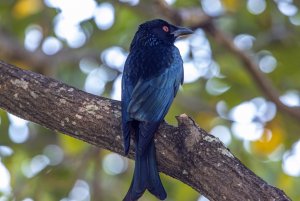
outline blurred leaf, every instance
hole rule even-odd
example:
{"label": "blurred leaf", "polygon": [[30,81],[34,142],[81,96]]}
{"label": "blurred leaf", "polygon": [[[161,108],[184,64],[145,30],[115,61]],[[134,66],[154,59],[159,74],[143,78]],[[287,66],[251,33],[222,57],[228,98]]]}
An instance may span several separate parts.
{"label": "blurred leaf", "polygon": [[13,13],[16,18],[24,18],[30,15],[34,14],[38,12],[42,9],[43,5],[41,1],[42,0],[18,0],[13,9]]}
{"label": "blurred leaf", "polygon": [[264,132],[261,138],[258,140],[252,143],[252,146],[254,153],[265,156],[267,156],[269,155],[277,149],[284,141],[286,134],[282,128],[280,126],[278,119],[277,119],[273,121],[264,129]]}
{"label": "blurred leaf", "polygon": [[[116,176],[109,175],[104,172],[100,164],[103,157],[108,151],[101,152],[97,160],[90,153],[86,143],[60,133],[56,135],[54,131],[50,131],[35,124],[30,124],[30,139],[22,144],[15,144],[10,140],[8,130],[10,124],[6,112],[0,109],[0,143],[11,148],[15,154],[1,159],[11,174],[12,197],[16,200],[22,200],[26,197],[30,197],[36,200],[56,201],[67,197],[77,179],[85,179],[89,184],[91,192],[96,192],[103,197],[90,200],[103,200],[112,201],[121,200],[130,184],[134,166],[134,162],[130,160],[128,171]],[[153,1],[140,1],[138,5],[134,6],[118,1],[109,1],[115,9],[113,26],[107,30],[99,30],[93,17],[79,23],[87,38],[86,44],[77,49],[71,49],[64,40],[64,48],[58,53],[67,57],[54,62],[53,57],[44,55],[42,49],[43,41],[32,54],[31,60],[35,60],[33,66],[27,58],[21,58],[14,53],[17,43],[23,46],[28,26],[33,24],[41,27],[43,38],[56,35],[55,26],[56,17],[61,10],[45,6],[43,0],[16,0],[12,1],[2,0],[0,4],[0,38],[2,33],[8,33],[14,41],[0,50],[1,59],[28,70],[38,66],[44,74],[83,90],[87,75],[79,69],[78,58],[92,58],[97,64],[102,65],[101,56],[102,51],[113,46],[122,47],[125,51],[129,50],[130,43],[140,23],[153,18],[162,17],[161,13],[149,12],[153,5]],[[215,20],[216,26],[231,38],[242,33],[252,35],[255,39],[252,49],[246,51],[256,63],[258,52],[269,51],[277,61],[277,65],[274,71],[265,75],[273,82],[275,87],[283,94],[289,90],[300,91],[300,72],[299,63],[300,41],[300,26],[294,25],[288,16],[284,16],[277,7],[277,1],[267,2],[266,10],[258,16],[248,12],[247,1],[229,0],[221,0],[226,13]],[[173,125],[178,125],[175,116],[185,113],[192,117],[200,126],[209,131],[213,127],[220,124],[230,127],[232,121],[219,117],[216,111],[216,104],[220,101],[225,101],[229,109],[254,98],[264,96],[254,80],[239,59],[207,34],[214,61],[220,66],[221,82],[214,83],[213,87],[217,88],[225,84],[231,87],[225,92],[218,95],[210,95],[206,87],[211,81],[206,77],[202,77],[193,83],[185,84],[178,93],[165,119]],[[251,142],[249,151],[246,143],[233,137],[229,148],[246,166],[271,184],[283,189],[293,200],[300,200],[300,182],[299,177],[287,176],[282,170],[281,152],[276,161],[269,160],[271,155],[281,147],[288,151],[294,142],[299,139],[299,126],[298,121],[278,111],[275,118],[270,122],[266,123],[264,133],[260,140]],[[29,179],[24,176],[22,170],[22,164],[29,161],[35,156],[43,153],[48,144],[60,145],[65,153],[65,159],[58,166],[49,166],[33,178]],[[164,185],[167,190],[170,201],[197,200],[199,196],[197,192],[178,181],[161,174]],[[172,6],[180,9],[191,7],[201,8],[201,0],[176,0]],[[107,83],[104,95],[109,97],[114,81]],[[145,201],[156,200],[151,194],[147,193],[140,199]],[[48,58],[48,62],[40,61],[49,65],[39,66],[40,58]],[[1,38],[0,47],[5,42],[10,41]],[[95,179],[99,182],[99,186],[94,186]],[[299,5],[299,1],[294,1],[294,5]],[[191,50],[195,44],[189,44]],[[97,5],[103,2],[95,1]],[[121,189],[120,193],[115,189]],[[94,174],[98,171],[99,175]]]}
{"label": "blurred leaf", "polygon": [[77,139],[61,133],[58,135],[59,143],[64,150],[66,154],[70,155],[74,155],[73,156],[84,152],[84,151],[87,147],[87,143]]}
{"label": "blurred leaf", "polygon": [[222,2],[224,6],[226,9],[227,10],[230,12],[236,12],[239,8],[241,4],[240,1],[236,0],[222,0]]}

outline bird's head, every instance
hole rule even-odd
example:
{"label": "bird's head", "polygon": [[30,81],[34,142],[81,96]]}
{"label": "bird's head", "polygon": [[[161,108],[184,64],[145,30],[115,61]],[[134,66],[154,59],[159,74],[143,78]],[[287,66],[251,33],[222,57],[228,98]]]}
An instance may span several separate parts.
{"label": "bird's head", "polygon": [[176,26],[169,23],[163,20],[159,19],[155,19],[155,20],[148,21],[140,25],[138,30],[135,35],[133,42],[142,45],[149,46],[153,46],[162,44],[173,45],[176,39],[177,38],[181,36],[186,35],[193,33],[193,31],[187,28]]}

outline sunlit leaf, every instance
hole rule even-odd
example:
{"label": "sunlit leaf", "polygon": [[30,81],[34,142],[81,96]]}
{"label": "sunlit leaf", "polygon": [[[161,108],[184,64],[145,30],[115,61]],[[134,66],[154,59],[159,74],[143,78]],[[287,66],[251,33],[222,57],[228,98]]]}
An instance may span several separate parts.
{"label": "sunlit leaf", "polygon": [[[102,95],[109,97],[113,88],[114,78],[120,79],[125,57],[129,50],[130,43],[140,23],[153,18],[164,17],[165,13],[151,12],[156,9],[152,1],[141,1],[133,7],[129,1],[107,1],[114,8],[112,24],[104,30],[98,28],[105,16],[96,12],[99,19],[95,20],[94,8],[106,2],[91,0],[85,7],[91,4],[89,12],[78,4],[78,0],[0,0],[0,59],[24,69],[38,72],[83,90],[88,73],[99,66],[107,65],[115,69],[117,74],[106,80],[105,88]],[[30,139],[22,144],[16,144],[8,137],[10,122],[5,111],[0,109],[0,143],[11,148],[14,154],[0,158],[11,174],[12,199],[21,200],[28,198],[35,200],[62,200],[67,197],[77,179],[85,179],[93,191],[89,200],[118,201],[125,195],[130,184],[135,163],[130,159],[128,171],[114,176],[106,174],[103,170],[103,159],[109,152],[103,150],[98,158],[97,153],[90,155],[86,143],[63,134],[44,129],[29,122]],[[194,69],[186,68],[189,72],[185,73],[187,83],[180,89],[165,119],[169,123],[176,126],[177,122],[175,116],[185,113],[193,118],[199,126],[209,131],[224,125],[229,131],[221,130],[220,134],[228,132],[232,133],[232,119],[228,120],[228,112],[233,108],[256,97],[263,97],[270,102],[255,80],[247,70],[244,63],[209,33],[205,33],[205,29],[200,29],[195,33],[202,33],[201,41],[195,37],[184,39],[189,50],[183,55],[186,63],[193,64]],[[289,17],[276,5],[282,1],[250,0],[245,1],[231,0],[207,1],[209,9],[217,2],[217,8],[221,6],[224,13],[214,20],[216,27],[227,35],[229,40],[245,34],[254,38],[245,50],[253,62],[259,66],[262,73],[267,72],[267,76],[282,97],[291,91],[296,92],[300,91],[300,80],[299,55],[300,49],[299,11],[295,16]],[[300,178],[285,175],[282,164],[283,154],[292,150],[292,146],[299,138],[299,129],[298,121],[284,113],[279,107],[274,114],[268,110],[261,116],[251,115],[249,111],[239,116],[239,121],[260,122],[264,116],[272,122],[264,122],[261,126],[263,133],[260,139],[250,142],[243,139],[237,139],[233,134],[229,148],[247,167],[271,184],[282,189],[294,200],[300,200]],[[62,148],[64,153],[63,161],[57,165],[49,166],[30,179],[24,176],[21,166],[37,155],[42,155],[48,145],[55,145]],[[178,201],[186,200],[197,201],[199,194],[182,183],[162,174],[162,180],[168,194],[167,200]],[[120,47],[125,54],[123,60],[116,65],[101,57],[106,50],[114,47]],[[44,38],[57,37],[62,43],[61,49],[53,55],[46,55],[43,51]],[[168,0],[170,6],[178,9],[201,8],[203,0]],[[58,33],[63,33],[65,37],[78,36],[78,31],[86,38],[72,48],[69,41]],[[39,26],[41,38],[34,36],[34,40],[28,40],[28,27]],[[221,101],[227,105],[220,118],[216,105]],[[60,28],[62,32],[58,32],[55,27],[58,19],[69,18]],[[155,197],[147,192],[140,201],[155,201]],[[299,7],[299,1],[288,1],[290,10]],[[79,64],[80,60],[93,60],[94,64],[89,63],[83,68]],[[262,57],[265,52],[275,58],[267,62]],[[27,50],[29,54],[23,55],[14,53],[21,48]],[[210,63],[215,63],[219,66],[216,71]],[[68,12],[63,16],[62,4]],[[117,58],[113,53],[109,58],[113,61]],[[270,69],[266,71],[267,64],[272,64]],[[200,51],[196,52],[195,47],[201,47]],[[245,39],[239,42],[245,46]],[[183,25],[191,23],[182,21]],[[120,193],[115,189],[121,189]],[[199,75],[194,73],[204,73]]]}
{"label": "sunlit leaf", "polygon": [[58,136],[60,144],[64,150],[66,154],[73,155],[79,154],[83,152],[84,152],[85,148],[87,147],[87,143],[86,143],[82,141],[64,134],[59,134]]}
{"label": "sunlit leaf", "polygon": [[234,0],[222,0],[222,2],[227,11],[234,12],[236,12],[239,7],[240,7],[240,2],[242,1]]}
{"label": "sunlit leaf", "polygon": [[30,15],[34,14],[38,12],[42,9],[43,6],[41,0],[19,0],[16,4],[13,9],[13,13],[16,18],[24,18]]}
{"label": "sunlit leaf", "polygon": [[267,128],[265,128],[262,136],[260,139],[254,142],[253,141],[252,147],[254,152],[260,155],[268,156],[270,154],[274,151],[281,145],[284,140],[286,134],[282,128],[280,126],[280,122],[279,124],[277,119],[275,120],[269,124]]}

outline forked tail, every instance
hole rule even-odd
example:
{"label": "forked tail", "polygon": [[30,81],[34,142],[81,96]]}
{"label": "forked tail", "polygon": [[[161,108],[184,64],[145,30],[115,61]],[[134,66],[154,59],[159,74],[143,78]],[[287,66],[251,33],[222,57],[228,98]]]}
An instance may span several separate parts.
{"label": "forked tail", "polygon": [[158,171],[157,167],[156,158],[156,153],[155,149],[154,140],[152,139],[149,144],[146,150],[141,154],[136,150],[135,162],[135,166],[133,178],[131,185],[123,201],[135,201],[142,196],[146,189],[154,195],[161,200],[166,199],[167,194],[161,182]]}

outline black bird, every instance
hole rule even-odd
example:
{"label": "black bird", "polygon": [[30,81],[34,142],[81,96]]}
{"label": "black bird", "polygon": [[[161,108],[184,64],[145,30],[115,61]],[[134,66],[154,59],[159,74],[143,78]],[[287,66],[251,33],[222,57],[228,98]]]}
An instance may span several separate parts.
{"label": "black bird", "polygon": [[146,189],[156,196],[156,197],[163,201],[167,196],[166,192],[161,182],[158,172],[156,160],[156,154],[154,142],[154,135],[160,124],[166,115],[179,87],[183,82],[183,62],[178,49],[174,45],[175,39],[180,36],[193,33],[190,29],[174,26],[160,19],[156,19],[144,23],[140,25],[134,37],[130,47],[130,52],[125,63],[122,80],[122,127],[124,142],[125,154],[127,155],[129,150],[131,133],[135,133],[135,166],[134,173],[130,188],[123,201],[135,201],[142,196]]}

